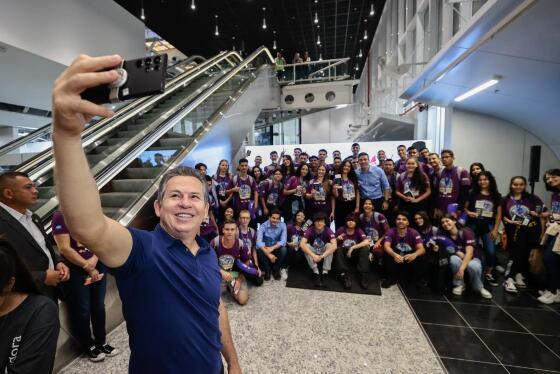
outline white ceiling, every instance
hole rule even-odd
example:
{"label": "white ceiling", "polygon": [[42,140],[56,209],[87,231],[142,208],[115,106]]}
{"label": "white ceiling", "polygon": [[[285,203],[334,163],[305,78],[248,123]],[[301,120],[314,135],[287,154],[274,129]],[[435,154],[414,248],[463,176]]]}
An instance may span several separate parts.
{"label": "white ceiling", "polygon": [[[537,0],[516,19],[448,73],[414,100],[441,106],[453,106],[458,109],[487,114],[504,119],[530,131],[550,146],[560,158],[560,126],[559,122],[560,88],[560,0]],[[460,103],[456,103],[452,100],[460,94],[465,92],[492,78],[495,75],[502,75],[502,79],[497,85]],[[465,50],[465,40],[481,34],[480,29],[473,27],[470,35],[466,35],[448,50],[450,55],[456,56],[459,50]],[[432,69],[427,70],[414,82],[429,81],[439,76],[442,70]],[[404,92],[402,98],[411,98],[420,90],[417,83]],[[444,55],[438,56],[439,64],[450,57]],[[522,2],[517,0],[509,0],[511,7]]]}

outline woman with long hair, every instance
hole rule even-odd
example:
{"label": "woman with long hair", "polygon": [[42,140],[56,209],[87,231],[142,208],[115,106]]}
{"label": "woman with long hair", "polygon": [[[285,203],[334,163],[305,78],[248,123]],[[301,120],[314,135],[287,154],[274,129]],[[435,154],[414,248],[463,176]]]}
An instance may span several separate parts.
{"label": "woman with long hair", "polygon": [[451,214],[446,214],[441,219],[441,224],[442,234],[448,238],[455,244],[456,252],[450,256],[449,262],[451,270],[453,274],[453,285],[452,294],[459,296],[465,291],[465,272],[468,273],[471,287],[474,292],[479,292],[482,297],[488,299],[492,299],[492,294],[484,288],[482,278],[482,272],[481,253],[477,246],[474,233],[468,228],[461,228],[457,223],[457,218]]}
{"label": "woman with long hair", "polygon": [[386,218],[382,213],[374,211],[374,204],[372,199],[366,198],[363,202],[363,212],[359,217],[359,225],[365,233],[370,243],[370,250],[378,261],[383,255],[383,242],[385,234],[389,231],[390,227]]}
{"label": "woman with long hair", "polygon": [[219,202],[219,212],[218,216],[220,219],[223,217],[225,209],[229,206],[232,198],[233,194],[227,194],[226,191],[231,180],[231,175],[229,169],[229,162],[223,158],[219,163],[216,173],[213,177]]}
{"label": "woman with long hair", "polygon": [[262,181],[266,180],[266,178],[263,173],[263,170],[259,167],[261,166],[254,166],[251,168],[251,172],[248,174],[251,175],[254,179],[256,184],[259,185]]}
{"label": "woman with long hair", "polygon": [[[307,188],[306,199],[307,197],[309,203],[308,208],[308,216],[313,216],[319,212],[324,212],[331,221],[335,217],[332,213],[332,207],[334,198],[331,193],[332,191],[332,182],[328,177],[326,168],[324,165],[320,165],[317,169],[317,175],[312,179]],[[327,226],[330,224],[327,221]]]}
{"label": "woman with long hair", "polygon": [[471,186],[475,181],[475,179],[478,174],[486,170],[483,164],[479,162],[475,162],[470,165],[469,171],[471,179]]}
{"label": "woman with long hair", "polygon": [[[253,166],[249,174],[254,178],[258,190],[260,195],[262,188],[267,181],[267,179],[262,170],[259,166]],[[260,203],[257,209],[254,213],[255,215],[255,221],[258,223],[262,223],[266,221],[268,217],[264,214],[263,209],[263,205]]]}
{"label": "woman with long hair", "polygon": [[305,232],[312,222],[310,221],[306,223],[305,211],[302,209],[297,211],[294,215],[294,219],[292,224],[287,224],[287,243],[288,251],[287,262],[288,266],[295,266],[299,262],[304,259],[304,255],[299,249],[300,242]]}
{"label": "woman with long hair", "polygon": [[284,186],[282,170],[278,168],[274,171],[272,175],[272,179],[267,180],[262,182],[259,189],[259,196],[261,200],[261,205],[263,208],[264,216],[268,217],[270,212],[275,209],[279,209],[283,204],[284,198],[283,194]]}
{"label": "woman with long hair", "polygon": [[284,187],[284,191],[283,193],[285,198],[283,206],[283,213],[284,221],[288,223],[293,221],[293,217],[298,210],[305,210],[306,206],[305,199],[305,194],[310,178],[309,167],[306,163],[302,162],[297,169],[295,175],[288,180]]}
{"label": "woman with long hair", "polygon": [[11,244],[0,237],[0,373],[51,373],[53,369],[58,336],[60,328],[57,305],[48,297],[41,295],[29,271]]}
{"label": "woman with long hair", "polygon": [[[334,203],[332,207],[335,219],[335,224],[336,228],[343,227],[347,216],[352,213],[356,215],[359,213],[360,195],[357,176],[350,161],[346,160],[342,164],[340,168],[340,174],[335,175],[333,187]],[[340,179],[335,176],[340,175]]]}
{"label": "woman with long hair", "polygon": [[507,292],[516,293],[518,288],[526,288],[525,277],[529,271],[528,262],[530,250],[538,244],[542,226],[540,221],[541,217],[540,214],[544,206],[542,201],[538,196],[531,194],[526,191],[527,181],[525,177],[521,176],[514,176],[510,181],[509,193],[505,197],[502,202],[503,219],[507,241],[507,247],[512,263],[511,269],[505,282],[504,287]]}
{"label": "woman with long hair", "polygon": [[291,177],[295,175],[295,170],[291,155],[284,155],[283,158],[282,164],[280,167],[281,173],[282,171],[283,178],[282,182],[285,184]]}
{"label": "woman with long hair", "polygon": [[[554,302],[560,303],[560,255],[557,250],[560,246],[560,238],[558,233],[556,236],[546,236],[545,241],[546,247],[544,257],[544,261],[547,272],[547,288],[538,299],[541,303],[550,304]],[[546,185],[546,189],[552,193],[551,200],[550,210],[542,215],[547,219],[547,234],[560,224],[560,169],[551,169],[545,172],[543,179]]]}
{"label": "woman with long hair", "polygon": [[423,172],[417,159],[413,157],[407,159],[405,164],[406,170],[397,178],[396,187],[397,189],[396,194],[399,199],[399,208],[401,211],[405,211],[412,215],[419,211],[423,211],[427,210],[427,205],[431,194],[430,183],[427,175]]}
{"label": "woman with long hair", "polygon": [[497,184],[495,179],[491,172],[487,171],[480,171],[475,177],[468,199],[465,204],[465,211],[468,216],[468,226],[474,231],[478,241],[482,241],[485,257],[485,277],[489,284],[493,286],[499,286],[494,276],[494,269],[496,265],[495,246],[495,240],[499,237],[498,229],[502,218],[501,195],[498,191]]}

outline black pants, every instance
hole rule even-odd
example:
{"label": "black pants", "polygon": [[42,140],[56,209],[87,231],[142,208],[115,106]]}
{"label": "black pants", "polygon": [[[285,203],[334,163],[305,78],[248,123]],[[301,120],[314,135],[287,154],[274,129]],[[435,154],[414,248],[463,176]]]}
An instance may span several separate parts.
{"label": "black pants", "polygon": [[368,273],[370,268],[369,257],[369,247],[365,247],[356,249],[352,252],[351,258],[348,258],[347,255],[348,249],[343,247],[339,247],[334,254],[335,268],[340,274],[344,273],[348,273],[350,270],[350,261],[357,261],[357,271],[360,273]]}
{"label": "black pants", "polygon": [[424,200],[420,202],[416,203],[409,203],[402,200],[400,200],[399,205],[399,210],[407,212],[412,220],[414,216],[417,212],[422,211],[427,211],[427,200]]}
{"label": "black pants", "polygon": [[510,257],[513,262],[511,267],[510,274],[512,278],[519,273],[526,275],[529,273],[529,267],[528,260],[531,249],[537,244],[538,236],[536,237],[539,226],[533,223],[533,227],[525,226],[521,226],[506,224],[505,227],[507,238],[507,247]]}
{"label": "black pants", "polygon": [[302,250],[300,249],[296,250],[289,247],[286,248],[288,248],[287,253],[287,255],[285,263],[283,267],[293,268],[298,267],[303,267],[307,266],[306,263],[306,259],[304,254]]}
{"label": "black pants", "polygon": [[405,262],[401,263],[396,263],[393,257],[385,253],[384,259],[384,263],[386,268],[387,276],[390,279],[400,282],[407,280],[419,281],[424,279],[425,273],[425,260],[424,256],[420,256],[416,258],[413,262],[409,263]]}
{"label": "black pants", "polygon": [[346,216],[354,212],[356,205],[355,200],[346,201],[340,200],[336,200],[335,215],[335,225],[337,229],[344,226],[346,222],[345,221]]}
{"label": "black pants", "polygon": [[[99,262],[97,266],[98,273],[106,273],[102,280],[87,286],[83,285],[84,281],[88,274],[82,269],[69,263],[69,267],[71,275],[69,281],[62,284],[66,299],[73,334],[80,344],[85,352],[94,344],[101,345],[105,344],[106,335],[105,324],[106,318],[104,301],[106,292],[107,274],[106,268]],[[92,339],[90,327],[90,320],[92,325],[94,339]]]}

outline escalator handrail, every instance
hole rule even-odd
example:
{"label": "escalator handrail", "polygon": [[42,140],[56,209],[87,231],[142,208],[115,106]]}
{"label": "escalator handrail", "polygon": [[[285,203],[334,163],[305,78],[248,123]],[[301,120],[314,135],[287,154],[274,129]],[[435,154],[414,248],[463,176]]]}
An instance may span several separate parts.
{"label": "escalator handrail", "polygon": [[[1,157],[42,136],[49,133],[51,127],[51,123],[48,123],[25,136],[20,138],[15,139],[7,143],[0,147],[0,157]],[[193,62],[198,59],[203,62],[207,60],[199,55],[194,55],[184,60],[180,61],[173,65],[168,67],[169,68],[173,67],[182,63],[188,63]],[[127,110],[131,108],[131,105],[137,101],[130,103],[119,110],[120,113]],[[170,84],[173,80],[172,78],[168,84]]]}
{"label": "escalator handrail", "polygon": [[214,126],[235,103],[245,91],[247,87],[251,84],[262,69],[266,68],[266,65],[262,65],[254,75],[254,79],[250,79],[243,83],[240,88],[209,117],[201,128],[197,130],[197,135],[193,138],[192,142],[177,155],[172,162],[165,166],[163,171],[153,180],[151,184],[133,204],[124,211],[121,217],[117,218],[120,224],[127,226],[131,223],[145,204],[157,192],[161,180],[167,171],[180,165],[185,158],[194,148],[204,135],[211,130]]}
{"label": "escalator handrail", "polygon": [[[124,113],[117,118],[106,118],[87,128],[82,135],[82,146],[86,147],[98,140],[102,136],[111,131],[143,110],[170,94],[177,88],[189,82],[217,64],[226,58],[232,56],[237,57],[241,62],[242,59],[237,52],[221,52],[219,55],[192,69],[180,76],[175,78],[170,82],[171,86],[164,94],[151,96],[141,99],[138,105]],[[36,180],[39,175],[42,175],[49,170],[54,164],[52,148],[49,148],[16,169],[18,171],[29,173],[32,180]]]}

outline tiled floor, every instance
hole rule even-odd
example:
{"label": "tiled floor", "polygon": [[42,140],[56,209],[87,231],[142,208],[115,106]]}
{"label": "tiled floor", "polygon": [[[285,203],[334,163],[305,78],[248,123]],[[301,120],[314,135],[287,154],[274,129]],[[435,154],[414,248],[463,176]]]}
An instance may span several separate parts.
{"label": "tiled floor", "polygon": [[493,294],[493,300],[484,300],[477,295],[467,294],[460,297],[450,294],[423,294],[410,287],[403,287],[403,291],[423,328],[436,350],[449,373],[474,373],[478,374],[491,373],[560,373],[560,304],[554,304],[549,306],[539,303],[532,291],[522,291],[515,295],[506,293],[502,287],[489,288]]}

